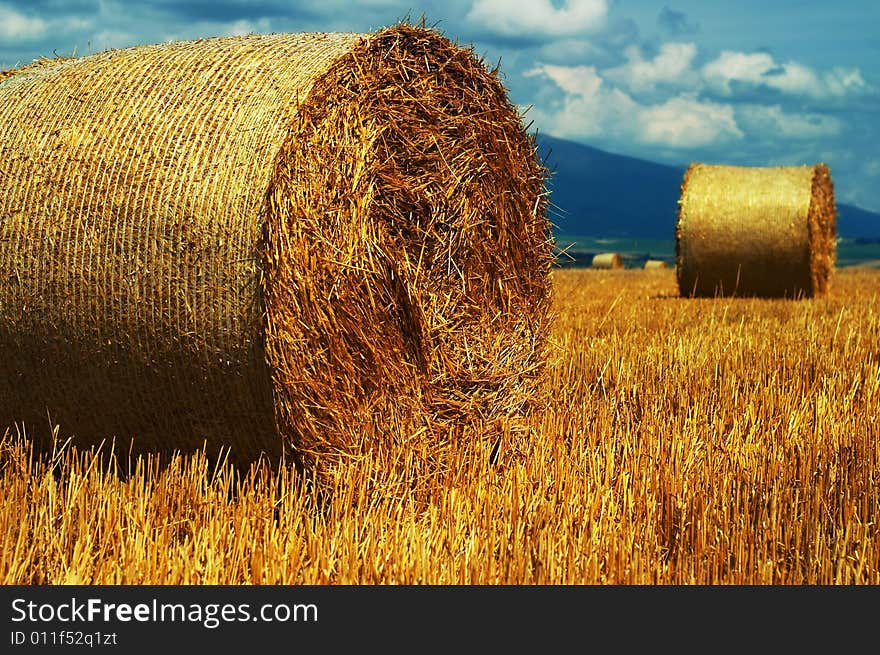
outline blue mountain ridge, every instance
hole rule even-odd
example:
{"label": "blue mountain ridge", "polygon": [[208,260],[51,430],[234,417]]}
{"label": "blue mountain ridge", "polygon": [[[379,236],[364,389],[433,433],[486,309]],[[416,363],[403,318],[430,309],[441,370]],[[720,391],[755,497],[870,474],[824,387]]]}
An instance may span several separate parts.
{"label": "blue mountain ridge", "polygon": [[[539,156],[551,173],[547,186],[550,193],[549,217],[554,226],[554,235],[574,235],[606,238],[673,239],[682,179],[687,166],[677,167],[611,153],[575,142],[538,133],[536,138]],[[880,214],[836,201],[838,237],[849,239],[880,240]]]}

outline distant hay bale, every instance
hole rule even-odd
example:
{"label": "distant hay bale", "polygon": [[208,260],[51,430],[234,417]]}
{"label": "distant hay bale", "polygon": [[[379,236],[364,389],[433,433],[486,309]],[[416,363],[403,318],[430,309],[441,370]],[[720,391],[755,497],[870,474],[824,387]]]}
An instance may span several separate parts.
{"label": "distant hay bale", "polygon": [[0,81],[0,427],[22,422],[35,442],[47,444],[50,421],[82,446],[113,438],[122,452],[228,450],[235,461],[278,455],[286,444],[303,464],[335,460],[409,439],[429,447],[448,440],[462,424],[508,421],[528,408],[546,357],[553,255],[545,189],[546,171],[502,83],[474,54],[428,28],[398,25],[369,34],[325,33],[254,35],[142,46],[25,67]]}
{"label": "distant hay bale", "polygon": [[648,270],[661,269],[665,269],[669,268],[669,264],[664,260],[657,260],[649,259],[645,261],[644,269]]}
{"label": "distant hay bale", "polygon": [[600,253],[593,256],[592,263],[592,268],[597,269],[616,269],[623,268],[623,261],[621,255],[615,252],[616,253]]}
{"label": "distant hay bale", "polygon": [[676,230],[676,269],[679,291],[682,296],[710,296],[813,297],[827,294],[836,251],[836,214],[832,181],[827,165],[780,167],[741,167],[691,163],[683,177]]}

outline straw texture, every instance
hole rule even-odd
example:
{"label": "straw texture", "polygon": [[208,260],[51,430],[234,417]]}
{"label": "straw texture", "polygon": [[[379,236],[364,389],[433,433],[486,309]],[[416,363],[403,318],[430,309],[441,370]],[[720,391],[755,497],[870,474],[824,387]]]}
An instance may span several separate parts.
{"label": "straw texture", "polygon": [[665,269],[669,268],[668,262],[664,260],[657,260],[647,259],[644,265],[644,269],[648,270],[659,269]]}
{"label": "straw texture", "polygon": [[623,261],[621,255],[618,253],[597,253],[592,260],[592,268],[601,269],[616,269],[623,268]]}
{"label": "straw texture", "polygon": [[676,273],[681,296],[711,296],[812,297],[827,294],[836,251],[836,214],[832,182],[827,165],[784,167],[739,167],[691,163],[683,177],[676,230]]}
{"label": "straw texture", "polygon": [[0,420],[23,422],[36,440],[46,440],[50,421],[83,445],[114,437],[132,450],[230,450],[234,459],[245,461],[289,447],[302,463],[338,458],[419,434],[429,440],[469,421],[494,421],[524,412],[543,366],[548,326],[552,252],[544,189],[545,171],[500,81],[469,51],[426,28],[399,25],[370,34],[322,33],[255,35],[139,47],[23,68],[0,82]]}

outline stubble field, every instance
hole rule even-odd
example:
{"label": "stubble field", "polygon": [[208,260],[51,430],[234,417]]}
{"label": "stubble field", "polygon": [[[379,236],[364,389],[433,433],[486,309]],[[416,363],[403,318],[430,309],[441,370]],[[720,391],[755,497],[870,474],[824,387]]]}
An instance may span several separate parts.
{"label": "stubble field", "polygon": [[243,473],[193,455],[167,461],[110,461],[65,445],[62,425],[55,457],[35,457],[14,425],[0,443],[0,580],[5,584],[797,584],[880,584],[880,270],[846,268],[835,271],[829,297],[809,300],[680,299],[672,270],[554,270],[556,319],[547,378],[548,401],[532,419],[529,438],[511,436],[494,454],[462,446],[452,468],[426,483],[383,470],[381,454],[340,468],[337,477],[317,487],[293,467],[258,465]]}

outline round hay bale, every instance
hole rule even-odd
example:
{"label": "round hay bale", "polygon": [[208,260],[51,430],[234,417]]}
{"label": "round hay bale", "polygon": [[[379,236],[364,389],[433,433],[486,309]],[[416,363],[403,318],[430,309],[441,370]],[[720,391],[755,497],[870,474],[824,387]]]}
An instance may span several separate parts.
{"label": "round hay bale", "polygon": [[50,423],[84,446],[112,438],[128,452],[208,450],[245,462],[289,448],[303,464],[330,461],[415,438],[428,450],[464,425],[507,421],[525,412],[543,367],[549,330],[552,240],[546,213],[546,170],[500,80],[473,53],[428,28],[400,24],[370,34],[324,33],[254,35],[135,47],[24,68],[0,82],[0,423],[22,423],[37,442],[48,443]]}
{"label": "round hay bale", "polygon": [[649,270],[661,269],[665,269],[669,268],[669,264],[664,260],[657,260],[649,259],[645,261],[644,269]]}
{"label": "round hay bale", "polygon": [[686,171],[682,183],[676,231],[676,268],[679,291],[682,296],[708,296],[811,297],[825,295],[835,259],[836,239],[836,214],[832,182],[827,165],[780,167],[742,167],[692,163]]}
{"label": "round hay bale", "polygon": [[592,268],[597,269],[618,269],[623,268],[623,261],[621,255],[618,253],[597,253],[592,260]]}

